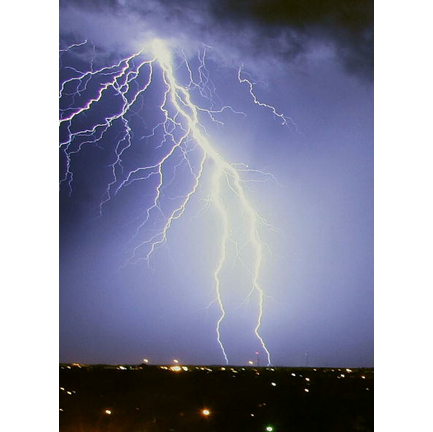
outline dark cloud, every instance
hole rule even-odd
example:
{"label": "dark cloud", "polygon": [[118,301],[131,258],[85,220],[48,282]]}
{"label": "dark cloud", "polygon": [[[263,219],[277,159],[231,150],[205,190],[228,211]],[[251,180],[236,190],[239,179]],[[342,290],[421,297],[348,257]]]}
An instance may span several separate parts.
{"label": "dark cloud", "polygon": [[84,34],[88,32],[97,38],[98,31],[102,32],[101,42],[107,41],[107,45],[113,44],[117,47],[142,40],[149,34],[168,37],[191,44],[202,42],[220,48],[230,56],[247,55],[255,59],[265,56],[284,63],[308,56],[319,46],[331,49],[336,60],[349,73],[368,80],[373,80],[373,23],[374,13],[373,0],[212,0],[117,0],[60,0],[61,30]]}
{"label": "dark cloud", "polygon": [[[94,16],[94,20],[89,21],[90,30],[96,32],[99,26],[104,27],[103,34],[109,29],[117,38],[115,45],[121,45],[123,39],[140,39],[147,31],[161,36],[165,35],[190,41],[201,42],[220,47],[255,57],[267,55],[281,62],[296,60],[300,55],[306,55],[319,45],[333,48],[334,55],[347,72],[371,80],[373,79],[373,0],[252,0],[159,0],[108,0],[61,0],[61,26],[67,29],[78,31],[83,28],[83,23],[76,11],[81,11]],[[111,39],[106,34],[104,39]],[[104,26],[104,18],[108,22]]]}
{"label": "dark cloud", "polygon": [[367,0],[288,0],[263,0],[249,1],[241,0],[237,1],[223,0],[213,4],[212,8],[216,17],[245,25],[250,25],[262,29],[262,35],[267,31],[269,37],[278,30],[283,34],[287,42],[287,52],[280,53],[290,57],[290,53],[298,54],[308,48],[309,44],[320,41],[333,45],[340,60],[348,72],[372,78],[373,68],[373,22],[374,14],[373,1]]}

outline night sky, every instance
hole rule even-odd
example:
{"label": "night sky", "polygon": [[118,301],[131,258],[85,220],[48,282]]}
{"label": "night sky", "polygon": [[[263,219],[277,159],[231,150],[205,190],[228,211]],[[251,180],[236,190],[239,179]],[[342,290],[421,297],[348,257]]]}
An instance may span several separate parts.
{"label": "night sky", "polygon": [[[155,37],[165,41],[173,50],[179,79],[185,78],[184,54],[194,71],[200,66],[196,55],[206,49],[206,71],[214,86],[215,105],[229,105],[242,115],[226,110],[217,117],[224,125],[210,121],[209,116],[204,116],[207,134],[229,162],[241,163],[273,175],[258,176],[244,186],[257,211],[273,228],[259,231],[267,246],[260,279],[265,295],[261,333],[272,356],[272,365],[288,366],[332,366],[373,367],[373,14],[371,1],[178,1],[60,1],[60,49],[87,41],[84,45],[60,53],[60,81],[73,76],[73,70],[83,71],[112,64],[136,52]],[[174,222],[167,236],[167,243],[157,248],[149,261],[126,262],[134,246],[134,235],[154,197],[155,179],[133,182],[101,207],[107,186],[111,182],[115,143],[121,131],[115,127],[97,144],[86,145],[71,157],[72,182],[64,181],[66,166],[64,154],[60,153],[60,362],[105,363],[139,363],[146,357],[153,363],[169,363],[175,358],[186,364],[224,364],[214,331],[218,313],[214,303],[212,272],[217,262],[218,220],[206,204],[207,191],[205,186],[194,196],[182,218]],[[248,290],[244,269],[232,256],[224,276],[223,291],[227,300],[227,317],[220,330],[232,364],[247,364],[257,350],[263,353],[252,333],[256,311],[254,301],[243,303],[242,290]],[[155,140],[144,138],[160,120],[157,108],[165,87],[158,78],[135,107],[136,114],[130,118],[134,136],[132,148],[125,154],[125,169],[135,169],[137,163],[150,164],[156,156]],[[286,128],[270,110],[255,104],[246,84],[238,82],[239,67],[253,81],[256,97],[293,120]],[[184,193],[188,182],[185,170],[172,168],[175,173],[166,194],[167,202]],[[81,120],[83,127],[116,108],[114,98],[109,99]],[[210,102],[197,91],[190,93],[198,105]],[[160,227],[156,217],[150,230]]]}
{"label": "night sky", "polygon": [[[276,364],[305,365],[305,352],[309,350],[309,364],[364,363],[354,348],[360,345],[355,336],[363,335],[372,360],[372,241],[372,224],[357,216],[364,214],[372,220],[372,121],[371,46],[356,36],[363,27],[351,24],[359,14],[344,14],[352,20],[332,19],[341,2],[320,2],[333,7],[319,15],[310,6],[308,19],[299,7],[296,24],[281,12],[267,18],[258,5],[253,11],[238,2],[223,3],[151,2],[117,4],[67,1],[60,4],[60,50],[74,42],[93,41],[100,61],[134,53],[149,36],[171,34],[174,40],[196,52],[202,41],[215,47],[206,59],[225,58],[232,83],[240,62],[255,79],[258,96],[294,119],[301,134],[274,129],[277,123],[268,112],[255,112],[273,126],[272,132],[243,127],[233,139],[232,149],[243,149],[232,161],[250,161],[251,166],[275,173],[285,192],[269,182],[271,192],[264,195],[260,184],[253,184],[249,195],[260,201],[259,210],[280,232],[268,241],[274,257],[266,262],[276,279],[263,286],[279,301],[279,309],[266,302],[268,310],[262,329]],[[150,351],[152,302],[157,296],[141,273],[148,274],[145,264],[117,275],[130,236],[122,230],[136,219],[116,200],[110,208],[120,214],[117,219],[105,208],[105,217],[94,221],[101,199],[101,187],[107,179],[97,171],[91,171],[100,182],[99,190],[94,191],[87,166],[103,166],[101,153],[75,164],[75,189],[70,199],[64,188],[60,193],[60,270],[58,253],[59,235],[58,69],[59,51],[58,2],[5,3],[2,13],[3,95],[2,128],[2,293],[1,312],[5,406],[1,423],[24,430],[43,423],[45,430],[58,431],[59,295],[60,299],[60,361],[140,362],[145,355],[156,361],[189,360],[178,347],[169,348],[177,335],[160,298],[158,309],[161,334],[155,336],[161,349]],[[428,370],[431,347],[431,247],[433,236],[431,121],[431,16],[428,3],[417,1],[374,4],[374,215],[375,405],[376,430],[422,430],[430,420],[432,377]],[[173,230],[169,251],[161,247],[152,262],[153,268],[169,263],[168,252],[179,261],[184,245]],[[204,351],[197,339],[204,320],[186,328],[183,347],[193,344],[197,351]],[[281,133],[280,138],[253,144],[253,140],[239,141],[241,132],[255,138],[257,130],[264,134]],[[215,354],[209,362],[222,363],[213,334],[207,346]],[[187,321],[204,306],[193,309],[185,304],[178,307]],[[225,85],[216,89],[226,103],[236,103]],[[253,113],[246,88],[239,90],[250,109],[239,100],[237,107]],[[221,78],[208,61],[214,82]],[[338,243],[352,246],[337,255]],[[282,205],[290,210],[290,218],[279,212]],[[199,292],[211,292],[211,283],[206,275],[206,288]],[[160,275],[172,280],[165,266]],[[344,9],[349,12],[351,2],[344,2]],[[119,308],[128,311],[119,319]],[[342,261],[353,266],[335,266]],[[135,353],[122,355],[135,347]]]}

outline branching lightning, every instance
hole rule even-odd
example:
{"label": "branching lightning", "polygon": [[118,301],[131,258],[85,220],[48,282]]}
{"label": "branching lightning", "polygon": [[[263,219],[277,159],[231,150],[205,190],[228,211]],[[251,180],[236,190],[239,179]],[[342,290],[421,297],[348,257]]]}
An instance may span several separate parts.
{"label": "branching lightning", "polygon": [[[251,287],[248,296],[257,298],[258,307],[254,334],[267,358],[267,364],[271,365],[271,355],[260,332],[264,311],[265,292],[260,283],[265,245],[259,234],[260,227],[270,225],[256,212],[244,186],[246,173],[258,173],[266,179],[273,178],[270,173],[249,169],[245,164],[229,163],[217,150],[200,119],[201,115],[208,115],[212,121],[223,123],[215,117],[227,109],[241,116],[245,114],[228,106],[216,109],[214,103],[217,97],[205,63],[206,49],[198,55],[198,81],[194,80],[192,69],[184,54],[183,61],[189,76],[189,85],[181,85],[176,79],[171,52],[162,40],[153,40],[149,48],[122,59],[112,65],[93,70],[93,62],[90,70],[84,72],[70,67],[71,77],[61,82],[59,95],[61,102],[60,118],[61,136],[60,147],[65,163],[64,175],[60,180],[61,187],[67,187],[72,194],[74,178],[72,167],[74,157],[86,146],[92,145],[99,146],[111,132],[114,125],[122,132],[116,134],[113,160],[110,165],[111,177],[99,207],[101,216],[106,205],[123,189],[136,182],[152,179],[156,182],[152,202],[147,208],[135,232],[136,243],[125,264],[133,264],[141,260],[149,261],[156,249],[167,242],[170,229],[175,222],[184,215],[189,203],[199,189],[206,169],[210,172],[211,188],[207,198],[208,205],[213,207],[219,219],[221,233],[217,242],[219,254],[212,276],[216,303],[219,309],[219,316],[215,328],[217,340],[225,361],[229,362],[223,339],[221,326],[226,316],[226,307],[221,272],[227,264],[227,245],[232,239],[233,222],[228,208],[228,200],[235,198],[245,225],[248,243],[252,251],[250,262],[243,262],[249,270]],[[136,138],[130,120],[139,113],[140,96],[150,88],[158,72],[162,81],[164,88],[159,110],[163,120],[152,128],[150,134],[139,138],[143,140],[161,134],[162,138],[157,148],[162,155],[156,162],[133,169],[126,169],[124,159]],[[177,204],[167,211],[162,204],[163,191],[174,181],[177,169],[183,164],[187,165],[191,178],[191,184],[186,194],[176,197]],[[241,67],[238,71],[239,84],[246,84],[255,104],[270,111],[284,126],[293,125],[291,119],[280,113],[271,105],[260,102],[256,97],[252,81],[243,76]],[[162,227],[142,241],[137,240],[141,232],[146,229],[152,217],[159,217],[164,219]],[[204,108],[193,102],[191,94],[192,89],[198,89],[202,98],[209,102],[210,107]],[[108,114],[101,108],[107,96],[115,98],[117,106]],[[61,50],[62,54],[84,44],[88,41]],[[90,122],[88,112],[102,113]]]}

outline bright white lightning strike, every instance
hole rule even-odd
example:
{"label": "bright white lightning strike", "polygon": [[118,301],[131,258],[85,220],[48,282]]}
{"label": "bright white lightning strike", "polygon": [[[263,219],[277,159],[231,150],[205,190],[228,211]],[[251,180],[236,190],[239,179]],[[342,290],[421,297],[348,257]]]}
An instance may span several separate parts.
{"label": "bright white lightning strike", "polygon": [[[215,297],[220,313],[216,326],[217,341],[227,364],[229,363],[221,332],[221,325],[226,315],[224,296],[224,287],[221,280],[221,273],[227,262],[227,245],[231,238],[233,223],[227,206],[228,199],[235,197],[244,221],[249,246],[253,252],[250,261],[246,264],[250,271],[250,298],[254,293],[259,301],[255,327],[252,331],[266,354],[268,365],[272,363],[270,353],[260,332],[263,317],[265,293],[260,283],[265,244],[260,238],[259,227],[267,224],[255,210],[244,189],[242,174],[249,172],[259,173],[267,177],[272,175],[256,170],[252,170],[243,164],[229,163],[216,149],[200,120],[201,113],[207,114],[215,122],[214,114],[227,109],[237,112],[226,106],[219,110],[207,109],[198,106],[191,99],[190,88],[198,87],[202,95],[210,100],[213,92],[204,81],[204,55],[200,58],[200,83],[194,81],[190,67],[185,58],[185,62],[190,78],[189,86],[181,86],[175,76],[172,61],[172,54],[163,41],[155,39],[151,44],[152,60],[141,60],[143,52],[136,53],[111,66],[85,72],[75,71],[76,75],[61,83],[60,98],[67,95],[73,99],[70,105],[62,109],[60,123],[67,138],[61,141],[60,146],[66,160],[66,172],[60,183],[67,183],[72,192],[73,176],[71,166],[73,157],[86,145],[93,144],[98,145],[109,132],[114,123],[121,124],[123,131],[115,147],[115,160],[111,165],[112,177],[100,206],[101,214],[104,206],[123,188],[135,182],[155,177],[157,181],[152,205],[147,208],[143,220],[136,230],[136,237],[155,212],[164,215],[165,222],[161,230],[134,248],[127,263],[134,263],[142,259],[148,261],[156,249],[167,241],[167,236],[172,224],[183,215],[191,199],[198,190],[205,168],[211,171],[211,188],[208,198],[208,204],[213,206],[220,220],[221,234],[218,243],[219,256],[214,268],[213,277]],[[160,109],[164,120],[154,128],[151,136],[155,135],[158,129],[163,131],[163,138],[160,147],[165,149],[165,153],[156,163],[131,170],[124,175],[123,157],[133,143],[133,134],[128,115],[133,115],[139,96],[151,86],[156,66],[160,68],[165,89]],[[193,178],[193,183],[186,195],[179,197],[180,202],[168,215],[162,210],[161,199],[163,190],[167,183],[165,169],[167,163],[180,151],[182,158],[174,170],[182,163],[186,163]],[[77,127],[78,119],[100,103],[105,94],[110,91],[120,98],[120,107],[115,114],[107,115],[91,126]],[[277,112],[273,106],[259,102],[254,94],[252,82],[242,76],[239,68],[238,76],[239,82],[248,84],[254,103],[269,110],[286,125],[289,118]],[[99,86],[92,96],[82,103],[77,102],[96,76],[99,80]],[[196,168],[190,156],[192,152],[201,154]],[[147,79],[143,82],[138,79],[143,70],[147,70]],[[142,249],[148,250],[144,257],[139,255]],[[84,44],[75,44],[68,48],[78,47]],[[205,161],[213,161],[205,167]]]}

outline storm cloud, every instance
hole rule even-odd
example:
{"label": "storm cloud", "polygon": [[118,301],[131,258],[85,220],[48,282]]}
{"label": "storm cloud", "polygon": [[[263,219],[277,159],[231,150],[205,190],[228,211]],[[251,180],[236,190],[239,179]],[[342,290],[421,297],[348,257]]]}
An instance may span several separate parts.
{"label": "storm cloud", "polygon": [[308,57],[318,50],[326,50],[346,72],[368,81],[373,80],[373,21],[374,9],[372,0],[311,0],[257,0],[253,1],[239,0],[206,0],[202,1],[192,0],[130,0],[108,1],[61,0],[60,5],[60,24],[63,33],[73,34],[78,38],[90,38],[97,44],[113,51],[135,49],[150,37],[163,37],[179,43],[185,48],[195,49],[200,42],[216,48],[228,59],[241,57],[253,64],[265,59],[284,65],[290,62],[308,61]]}

